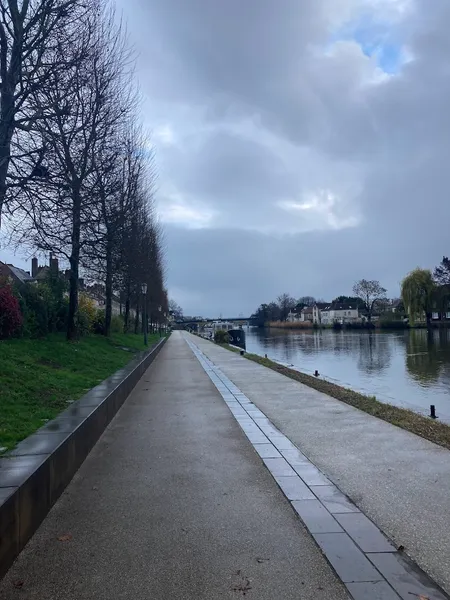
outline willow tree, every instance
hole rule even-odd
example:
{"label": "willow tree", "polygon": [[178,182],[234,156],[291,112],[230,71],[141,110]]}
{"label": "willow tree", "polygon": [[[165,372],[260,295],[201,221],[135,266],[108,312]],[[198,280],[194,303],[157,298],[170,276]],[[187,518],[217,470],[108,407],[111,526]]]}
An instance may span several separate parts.
{"label": "willow tree", "polygon": [[431,271],[427,269],[416,268],[407,275],[402,282],[402,297],[405,307],[410,319],[411,325],[419,317],[425,314],[428,326],[431,320],[433,297],[433,293],[435,290],[435,285]]}

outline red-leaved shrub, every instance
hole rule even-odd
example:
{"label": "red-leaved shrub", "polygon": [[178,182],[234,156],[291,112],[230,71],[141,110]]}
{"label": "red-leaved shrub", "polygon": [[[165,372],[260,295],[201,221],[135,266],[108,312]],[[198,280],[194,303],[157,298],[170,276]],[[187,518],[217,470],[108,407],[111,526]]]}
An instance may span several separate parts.
{"label": "red-leaved shrub", "polygon": [[14,294],[10,284],[5,284],[0,287],[0,339],[5,339],[13,337],[19,333],[23,322],[23,319],[18,300]]}

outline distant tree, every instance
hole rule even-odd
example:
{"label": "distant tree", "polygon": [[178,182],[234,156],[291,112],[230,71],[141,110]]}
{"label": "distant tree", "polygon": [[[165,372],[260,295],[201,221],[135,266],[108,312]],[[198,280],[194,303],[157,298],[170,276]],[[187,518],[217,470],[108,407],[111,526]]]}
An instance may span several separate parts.
{"label": "distant tree", "polygon": [[303,296],[298,299],[297,305],[306,306],[312,306],[316,303],[316,299],[314,297],[310,296]]}
{"label": "distant tree", "polygon": [[426,269],[416,268],[407,275],[402,282],[401,291],[403,301],[411,323],[414,323],[415,319],[425,312],[427,324],[429,326],[431,319],[433,296],[435,289],[435,284],[430,270]]}
{"label": "distant tree", "polygon": [[334,304],[343,304],[354,305],[360,307],[365,307],[365,303],[364,302],[361,298],[357,297],[354,296],[354,297],[342,295],[336,298],[331,302]]}
{"label": "distant tree", "polygon": [[277,299],[278,305],[280,309],[280,321],[286,321],[288,315],[291,310],[295,307],[296,303],[295,299],[288,294],[283,292]]}
{"label": "distant tree", "polygon": [[175,300],[171,299],[169,302],[169,310],[172,314],[176,320],[180,320],[183,316],[183,311],[181,307],[177,304]]}
{"label": "distant tree", "polygon": [[450,285],[450,259],[444,256],[441,262],[434,270],[433,277],[435,282],[439,285]]}
{"label": "distant tree", "polygon": [[369,323],[371,322],[374,309],[377,302],[382,302],[386,300],[386,289],[380,285],[379,281],[362,279],[353,285],[353,292],[357,298],[363,301],[366,310]]}
{"label": "distant tree", "polygon": [[279,306],[276,302],[270,302],[267,308],[268,312],[268,320],[271,321],[277,321],[281,320],[281,310]]}

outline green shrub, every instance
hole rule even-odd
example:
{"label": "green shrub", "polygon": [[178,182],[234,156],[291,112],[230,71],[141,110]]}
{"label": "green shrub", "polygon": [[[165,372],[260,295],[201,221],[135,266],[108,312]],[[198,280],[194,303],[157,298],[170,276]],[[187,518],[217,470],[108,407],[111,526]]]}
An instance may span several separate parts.
{"label": "green shrub", "polygon": [[227,331],[223,330],[219,330],[215,332],[214,337],[214,341],[219,344],[228,344],[229,342],[229,335]]}
{"label": "green shrub", "polygon": [[7,283],[0,286],[0,339],[6,339],[20,335],[20,331],[22,327],[23,317],[20,307],[19,299],[16,297],[10,284]]}
{"label": "green shrub", "polygon": [[111,319],[111,332],[114,333],[123,333],[124,331],[124,321],[122,316],[118,315],[113,315]]}
{"label": "green shrub", "polygon": [[91,322],[89,317],[89,313],[82,308],[79,308],[75,316],[75,326],[79,337],[84,336],[90,333],[91,329]]}
{"label": "green shrub", "polygon": [[93,333],[100,335],[104,335],[105,331],[105,311],[101,309],[98,309],[95,315],[92,325],[92,329]]}
{"label": "green shrub", "polygon": [[[105,309],[98,309],[94,318],[92,325],[92,330],[95,334],[104,335],[105,333]],[[124,333],[124,321],[122,316],[118,315],[112,315],[111,320],[111,324],[110,329],[111,333]]]}
{"label": "green shrub", "polygon": [[27,284],[20,287],[19,294],[21,307],[24,318],[22,333],[23,336],[29,338],[37,338],[46,336],[49,331],[48,324],[49,318],[47,305],[41,293],[41,289],[39,285]]}

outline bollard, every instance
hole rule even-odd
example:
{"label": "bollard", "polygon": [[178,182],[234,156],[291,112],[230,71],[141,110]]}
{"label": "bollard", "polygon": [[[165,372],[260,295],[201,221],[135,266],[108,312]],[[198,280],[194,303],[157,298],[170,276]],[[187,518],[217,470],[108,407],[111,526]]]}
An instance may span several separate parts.
{"label": "bollard", "polygon": [[435,419],[439,418],[436,416],[435,409],[435,405],[430,405],[430,418]]}
{"label": "bollard", "polygon": [[244,350],[241,349],[240,351],[240,355],[243,356],[244,356]]}
{"label": "bollard", "polygon": [[267,354],[265,354],[265,359],[267,359]]}
{"label": "bollard", "polygon": [[318,370],[315,370],[314,375],[315,377],[319,377],[319,373]]}

